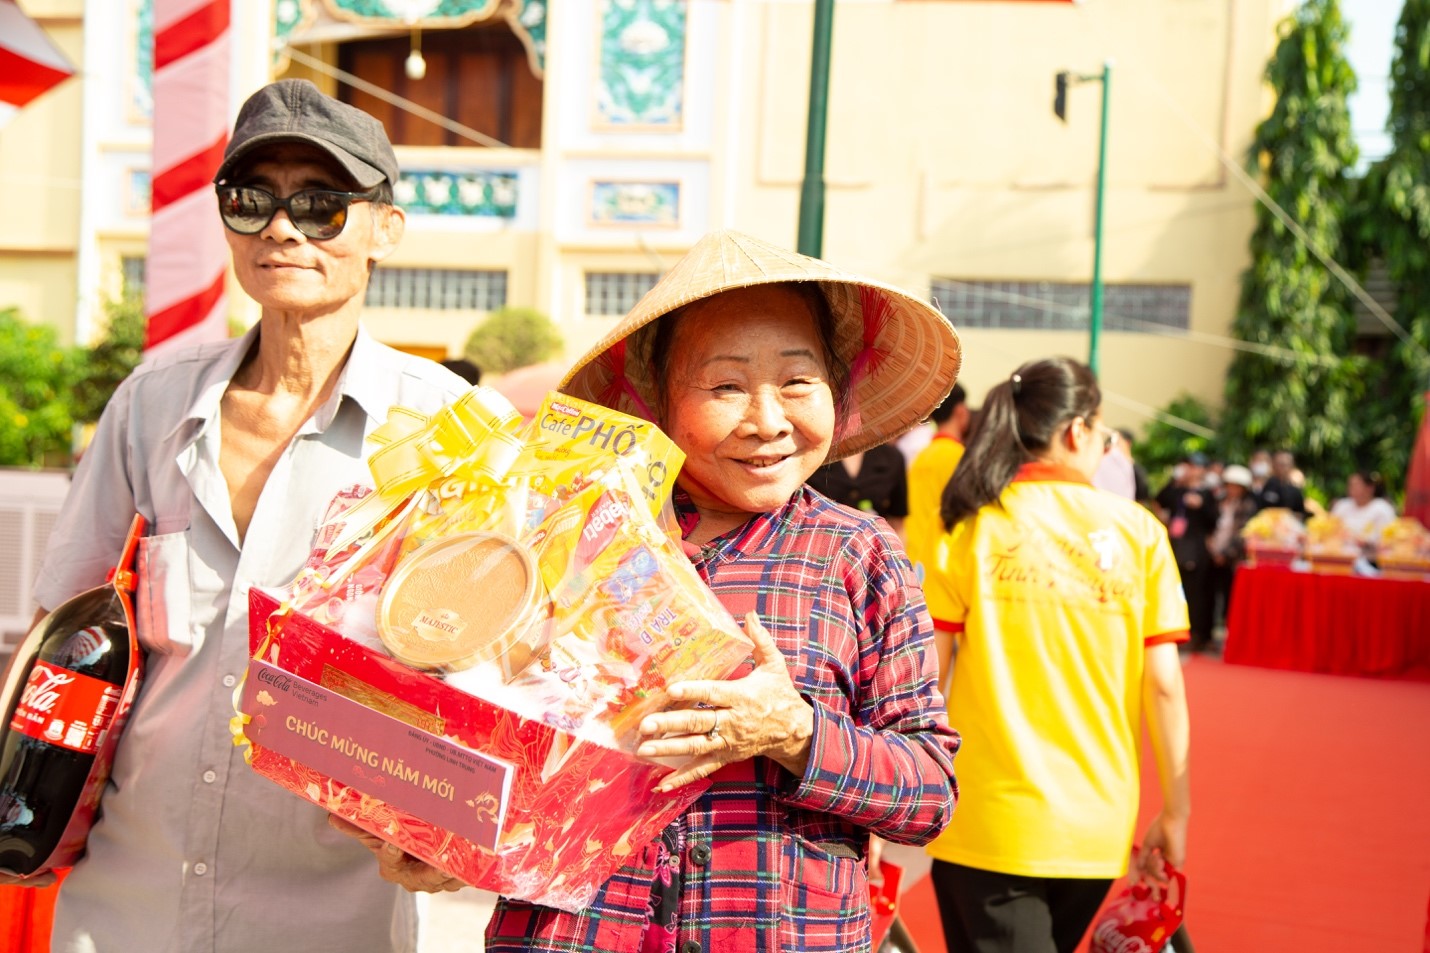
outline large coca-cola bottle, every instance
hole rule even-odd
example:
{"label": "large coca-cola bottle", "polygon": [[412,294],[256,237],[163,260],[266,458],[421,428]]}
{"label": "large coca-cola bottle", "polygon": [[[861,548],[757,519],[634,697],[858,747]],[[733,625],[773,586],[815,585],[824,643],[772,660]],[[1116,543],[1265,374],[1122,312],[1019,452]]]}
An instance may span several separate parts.
{"label": "large coca-cola bottle", "polygon": [[21,646],[3,687],[0,733],[0,871],[25,876],[73,864],[83,850],[84,839],[93,820],[122,722],[138,684],[140,658],[127,599],[135,580],[126,568],[143,524],[137,520],[122,562],[109,583],[70,598],[42,619]]}

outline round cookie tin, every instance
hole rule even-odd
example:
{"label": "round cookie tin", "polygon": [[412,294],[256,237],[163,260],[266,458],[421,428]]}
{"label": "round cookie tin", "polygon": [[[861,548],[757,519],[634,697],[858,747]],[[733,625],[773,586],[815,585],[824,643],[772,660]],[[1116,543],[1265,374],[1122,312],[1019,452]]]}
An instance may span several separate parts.
{"label": "round cookie tin", "polygon": [[501,656],[521,637],[541,605],[542,588],[536,562],[527,550],[510,537],[489,531],[451,535],[424,545],[402,561],[383,588],[377,614],[379,638],[394,658],[416,668],[455,671]]}

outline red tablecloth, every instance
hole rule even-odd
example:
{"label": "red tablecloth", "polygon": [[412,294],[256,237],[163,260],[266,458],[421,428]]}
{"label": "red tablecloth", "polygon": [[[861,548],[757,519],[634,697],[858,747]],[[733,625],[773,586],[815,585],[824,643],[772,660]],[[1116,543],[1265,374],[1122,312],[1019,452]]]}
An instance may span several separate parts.
{"label": "red tablecloth", "polygon": [[1227,619],[1226,662],[1321,673],[1363,675],[1430,675],[1430,582],[1397,580],[1293,571],[1285,568],[1243,567],[1238,569]]}

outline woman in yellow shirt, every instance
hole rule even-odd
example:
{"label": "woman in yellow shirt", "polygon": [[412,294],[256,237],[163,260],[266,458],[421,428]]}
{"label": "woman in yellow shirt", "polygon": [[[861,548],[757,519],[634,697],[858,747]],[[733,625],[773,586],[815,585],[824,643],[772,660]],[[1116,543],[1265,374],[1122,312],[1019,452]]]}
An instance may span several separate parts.
{"label": "woman in yellow shirt", "polygon": [[951,827],[927,849],[934,858],[933,877],[950,952],[1073,951],[1115,879],[1126,871],[1136,823],[1140,720],[1145,713],[1156,754],[1164,806],[1134,856],[1137,878],[1161,875],[1162,859],[1179,866],[1184,859],[1188,814],[1188,717],[1177,643],[1186,638],[1187,610],[1165,528],[1142,506],[1091,487],[1091,477],[1116,435],[1100,421],[1100,391],[1090,369],[1068,358],[1031,361],[993,389],[943,500],[944,533],[925,584],[945,674],[955,640],[959,649],[949,694],[950,717],[963,733],[959,810]]}

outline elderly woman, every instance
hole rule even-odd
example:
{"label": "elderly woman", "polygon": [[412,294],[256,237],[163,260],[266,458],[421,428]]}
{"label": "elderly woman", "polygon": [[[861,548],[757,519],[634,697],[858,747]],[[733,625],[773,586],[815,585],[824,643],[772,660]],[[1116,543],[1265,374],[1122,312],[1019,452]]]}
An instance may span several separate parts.
{"label": "elderly woman", "polygon": [[[734,233],[704,238],[568,376],[565,392],[657,421],[687,456],[674,498],[690,558],[721,601],[746,627],[755,644],[755,671],[730,682],[689,681],[671,687],[682,707],[645,718],[640,756],[689,759],[661,782],[666,790],[709,776],[712,786],[655,842],[638,851],[579,914],[502,899],[486,931],[486,951],[647,951],[867,950],[870,945],[866,852],[871,834],[908,845],[928,842],[949,823],[956,795],[952,762],[960,740],[947,724],[937,684],[931,621],[897,540],[879,517],[840,506],[803,485],[821,463],[889,441],[927,416],[952,385],[960,361],[957,337],[942,315],[907,295]],[[454,889],[441,873],[370,839],[385,876],[414,889]]]}

